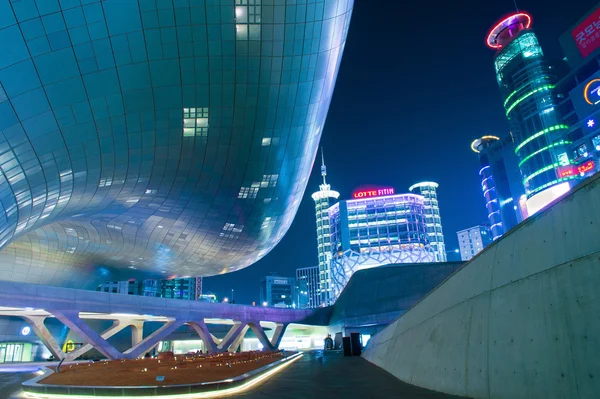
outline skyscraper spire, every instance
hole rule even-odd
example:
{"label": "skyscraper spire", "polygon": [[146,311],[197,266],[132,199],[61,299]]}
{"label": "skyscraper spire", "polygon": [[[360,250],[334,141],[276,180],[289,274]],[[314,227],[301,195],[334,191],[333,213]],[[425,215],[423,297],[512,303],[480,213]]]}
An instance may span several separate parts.
{"label": "skyscraper spire", "polygon": [[322,146],[321,149],[322,161],[321,170],[321,174],[323,178],[323,184],[326,185],[326,167],[324,161],[324,152]]}

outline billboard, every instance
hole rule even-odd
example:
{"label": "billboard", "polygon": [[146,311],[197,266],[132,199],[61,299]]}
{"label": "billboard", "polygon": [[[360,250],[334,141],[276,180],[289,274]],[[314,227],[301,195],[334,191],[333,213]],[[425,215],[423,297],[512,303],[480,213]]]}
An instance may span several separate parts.
{"label": "billboard", "polygon": [[584,59],[585,58],[597,49],[600,48],[600,8],[598,8],[572,31],[572,36],[575,41],[579,51]]}

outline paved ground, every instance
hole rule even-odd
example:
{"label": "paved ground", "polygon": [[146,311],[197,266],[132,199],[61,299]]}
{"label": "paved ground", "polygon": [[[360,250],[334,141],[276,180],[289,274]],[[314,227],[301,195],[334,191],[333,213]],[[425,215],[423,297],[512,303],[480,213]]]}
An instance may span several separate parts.
{"label": "paved ground", "polygon": [[461,397],[442,394],[413,386],[402,382],[380,368],[359,357],[345,357],[339,352],[331,352],[316,351],[305,353],[302,358],[273,377],[260,386],[248,392],[235,396],[236,398],[255,399],[338,399],[358,398],[363,399],[385,399],[389,398],[408,399],[457,399]]}
{"label": "paved ground", "polygon": [[[303,357],[261,385],[249,391],[233,397],[248,399],[338,399],[358,398],[363,399],[448,399],[461,397],[442,394],[413,386],[400,381],[385,371],[359,357],[345,357],[339,352],[310,351],[305,353]],[[33,373],[0,373],[0,399],[6,399],[19,390],[21,382],[34,377]]]}
{"label": "paved ground", "polygon": [[36,375],[30,372],[10,373],[0,372],[0,399],[8,399],[12,393],[19,391],[21,386],[21,383],[34,377]]}

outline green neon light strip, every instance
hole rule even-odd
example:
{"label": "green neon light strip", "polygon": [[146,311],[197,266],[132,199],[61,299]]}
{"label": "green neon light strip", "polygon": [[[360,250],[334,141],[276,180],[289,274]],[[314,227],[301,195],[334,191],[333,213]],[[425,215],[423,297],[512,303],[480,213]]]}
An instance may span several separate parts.
{"label": "green neon light strip", "polygon": [[568,129],[568,125],[559,124],[561,125],[555,125],[545,129],[531,136],[524,141],[516,147],[515,152],[516,153],[525,145],[538,137],[548,133],[549,132],[561,129]]}
{"label": "green neon light strip", "polygon": [[576,179],[579,177],[575,175],[576,176],[570,176],[557,179],[543,185],[528,193],[529,197],[549,187],[550,186],[566,181]]}
{"label": "green neon light strip", "polygon": [[516,106],[521,102],[536,93],[547,90],[553,89],[556,87],[553,85],[544,85],[534,90],[529,92],[515,101],[511,106],[507,108],[506,113],[507,117],[509,114],[514,108]]}
{"label": "green neon light strip", "polygon": [[545,147],[541,149],[536,151],[533,153],[529,155],[519,162],[519,167],[529,159],[534,156],[544,151],[557,146],[571,144],[571,142],[562,140],[556,143]]}
{"label": "green neon light strip", "polygon": [[525,184],[530,180],[536,176],[549,170],[555,168],[559,166],[559,163],[555,163],[550,165],[549,165],[537,171],[526,177],[523,181],[524,185]]}
{"label": "green neon light strip", "polygon": [[506,108],[506,106],[512,97],[518,93],[519,92],[535,83],[541,83],[540,80],[543,82],[548,80],[551,78],[548,76],[544,76],[542,77],[537,79],[533,81],[530,81],[523,86],[517,89],[510,94],[506,99],[504,103],[504,107]]}

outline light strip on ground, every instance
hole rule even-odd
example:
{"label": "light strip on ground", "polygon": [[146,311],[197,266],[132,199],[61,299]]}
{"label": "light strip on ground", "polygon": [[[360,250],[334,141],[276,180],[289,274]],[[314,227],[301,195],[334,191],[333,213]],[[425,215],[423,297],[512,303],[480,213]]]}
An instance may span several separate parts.
{"label": "light strip on ground", "polygon": [[[241,393],[253,387],[262,381],[284,369],[302,357],[302,352],[300,354],[284,362],[270,370],[252,379],[237,387],[223,389],[206,392],[184,394],[164,395],[138,396],[118,396],[120,399],[193,399],[216,398]],[[117,396],[112,395],[102,396],[103,395],[57,394],[46,394],[25,392],[26,396],[32,398],[62,399],[87,398],[91,399],[96,398],[113,399]]]}
{"label": "light strip on ground", "polygon": [[529,155],[519,162],[519,168],[525,162],[532,157],[544,151],[557,146],[562,145],[571,144],[571,142],[562,140],[558,142],[542,148]]}
{"label": "light strip on ground", "polygon": [[516,147],[515,152],[517,154],[521,148],[533,140],[541,136],[550,132],[553,131],[561,129],[568,129],[568,126],[563,124],[558,124],[560,125],[555,125],[545,129],[531,136],[524,141]]}
{"label": "light strip on ground", "polygon": [[508,107],[506,111],[506,115],[508,116],[509,114],[514,108],[516,106],[523,101],[534,94],[542,91],[554,89],[556,87],[553,85],[545,85],[529,92],[515,101],[515,102]]}

